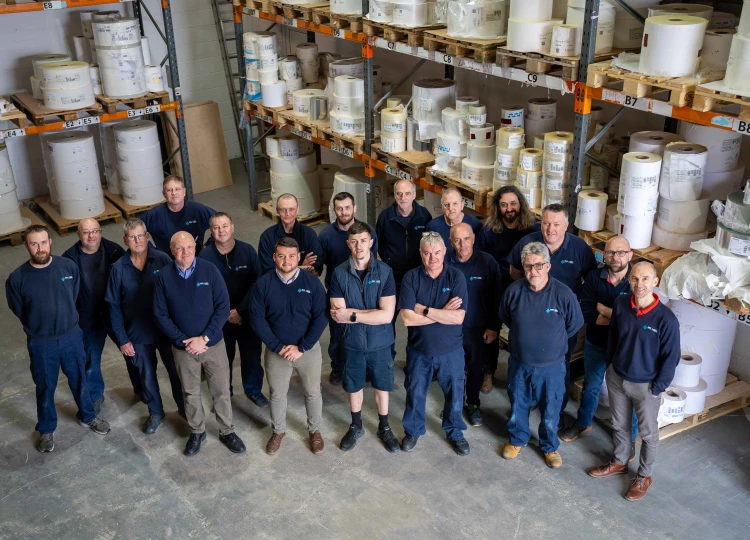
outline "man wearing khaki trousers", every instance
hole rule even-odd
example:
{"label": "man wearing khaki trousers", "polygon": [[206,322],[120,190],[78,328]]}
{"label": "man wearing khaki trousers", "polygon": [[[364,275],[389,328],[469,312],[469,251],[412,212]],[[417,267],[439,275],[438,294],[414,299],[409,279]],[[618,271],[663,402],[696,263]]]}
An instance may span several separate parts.
{"label": "man wearing khaki trousers", "polygon": [[196,245],[194,238],[187,232],[178,232],[172,236],[170,247],[175,258],[174,264],[164,267],[159,273],[154,286],[154,314],[159,327],[172,343],[175,362],[183,390],[186,418],[192,432],[187,442],[184,453],[188,456],[197,454],[205,437],[205,414],[201,399],[201,377],[205,374],[220,429],[220,441],[234,453],[245,452],[245,445],[234,432],[229,384],[229,364],[223,339],[222,328],[229,314],[229,295],[223,279],[218,269],[211,262],[196,259],[195,253]]}
{"label": "man wearing khaki trousers", "polygon": [[271,395],[270,406],[273,434],[266,446],[266,452],[270,455],[276,454],[285,435],[286,423],[287,395],[292,374],[296,370],[300,378],[304,394],[307,413],[309,438],[312,452],[318,454],[324,451],[324,443],[320,431],[322,420],[321,370],[322,358],[319,339],[327,324],[326,309],[327,305],[325,290],[316,276],[299,270],[300,255],[298,242],[291,237],[282,237],[275,244],[273,256],[275,270],[262,276],[251,291],[250,309],[252,327],[265,345],[265,367]]}

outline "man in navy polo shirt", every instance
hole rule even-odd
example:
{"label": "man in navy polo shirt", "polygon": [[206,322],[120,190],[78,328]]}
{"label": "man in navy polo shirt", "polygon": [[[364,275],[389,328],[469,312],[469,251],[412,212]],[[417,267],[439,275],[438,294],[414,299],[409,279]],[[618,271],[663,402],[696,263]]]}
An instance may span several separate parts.
{"label": "man in navy polo shirt", "polygon": [[186,200],[186,191],[184,181],[178,176],[172,175],[165,178],[163,185],[163,192],[166,202],[148,211],[141,216],[157,249],[172,257],[170,244],[172,236],[179,231],[186,231],[193,237],[196,243],[196,254],[200,253],[203,247],[205,234],[209,227],[209,218],[216,212],[211,208],[198,202]]}
{"label": "man in navy polo shirt", "polygon": [[396,452],[400,449],[398,440],[391,430],[388,421],[389,394],[394,388],[393,358],[390,351],[395,337],[390,324],[396,304],[396,291],[392,271],[388,265],[376,259],[372,253],[373,241],[370,228],[365,223],[355,223],[348,230],[348,244],[351,254],[350,258],[335,269],[329,292],[332,319],[343,327],[341,346],[343,365],[343,386],[349,397],[352,422],[340,445],[342,450],[349,451],[364,434],[361,417],[363,390],[367,372],[370,374],[379,416],[378,436],[384,443],[388,452]]}
{"label": "man in navy polo shirt", "polygon": [[105,299],[109,305],[109,316],[116,341],[128,365],[138,373],[139,385],[142,389],[142,400],[147,405],[149,414],[143,429],[146,434],[153,434],[163,422],[165,414],[157,377],[157,350],[167,371],[171,384],[172,394],[180,415],[185,416],[182,389],[169,342],[156,326],[153,311],[153,291],[156,278],[160,271],[172,262],[169,256],[149,246],[149,236],[144,223],[135,217],[123,224],[124,242],[129,252],[112,266]]}
{"label": "man in navy polo shirt", "polygon": [[567,340],[575,335],[584,323],[578,300],[570,289],[550,275],[550,259],[548,247],[540,242],[532,242],[525,245],[521,253],[521,266],[525,274],[525,279],[517,281],[507,289],[500,303],[499,316],[509,328],[508,395],[511,403],[511,411],[507,426],[511,440],[502,448],[502,456],[507,459],[514,459],[530,439],[529,414],[533,403],[538,404],[542,416],[539,428],[539,440],[548,468],[562,467],[562,458],[557,450],[559,446],[557,427],[562,396],[566,391],[565,383]]}
{"label": "man in navy polo shirt", "polygon": [[218,268],[227,286],[230,302],[229,316],[223,327],[223,334],[229,362],[230,395],[233,395],[232,382],[232,368],[238,345],[240,357],[242,385],[245,395],[258,406],[264,408],[268,406],[268,400],[262,393],[264,373],[261,363],[261,342],[250,325],[249,308],[249,293],[260,276],[260,262],[256,251],[251,245],[234,238],[234,225],[230,216],[223,212],[217,212],[210,219],[210,231],[214,242],[208,245],[201,251],[200,258],[211,262]]}
{"label": "man in navy polo shirt", "polygon": [[607,464],[588,470],[589,475],[598,478],[627,473],[631,444],[632,411],[636,412],[642,443],[638,473],[624,497],[631,501],[642,499],[652,483],[651,476],[656,457],[659,437],[657,416],[660,406],[660,395],[670,385],[681,356],[679,323],[672,311],[660,302],[658,297],[653,291],[659,281],[652,263],[640,262],[633,266],[629,278],[632,295],[620,296],[615,302],[610,323],[607,358],[611,363],[607,370],[607,382],[614,433],[615,455]]}
{"label": "man in navy polo shirt", "polygon": [[300,269],[311,272],[315,275],[320,275],[322,271],[322,262],[319,258],[321,254],[321,246],[317,235],[313,229],[297,221],[298,205],[297,197],[288,193],[280,195],[276,204],[276,208],[279,218],[279,222],[266,229],[262,234],[259,241],[258,254],[260,259],[262,276],[276,269],[274,258],[275,247],[279,239],[283,237],[292,237],[297,243],[300,250],[301,261],[299,265]]}
{"label": "man in navy polo shirt", "polygon": [[[515,280],[520,279],[523,275],[520,269],[521,261],[521,249],[531,242],[543,242],[550,251],[550,264],[549,275],[570,288],[579,299],[582,290],[583,278],[596,267],[596,260],[591,249],[583,239],[567,232],[568,224],[568,216],[567,211],[561,204],[551,204],[544,208],[542,214],[542,230],[528,235],[523,238],[516,244],[508,258],[510,265],[511,277]],[[566,371],[565,388],[568,388],[570,380],[569,365],[571,356],[577,342],[577,335],[570,336],[566,356]],[[560,429],[564,428],[564,410],[568,401],[567,390],[564,394],[560,412]]]}
{"label": "man in navy polo shirt", "polygon": [[463,347],[465,358],[465,369],[467,373],[466,386],[466,403],[469,421],[472,426],[482,426],[482,419],[479,396],[485,368],[491,345],[497,339],[500,326],[498,315],[498,306],[501,294],[501,281],[500,268],[491,255],[474,249],[475,235],[468,224],[460,223],[451,228],[451,241],[455,250],[453,255],[449,256],[449,264],[462,272],[466,280],[471,309],[467,310],[463,323]]}
{"label": "man in navy polo shirt", "polygon": [[448,188],[443,191],[441,198],[441,203],[443,215],[435,218],[427,224],[426,230],[438,232],[442,238],[446,248],[446,256],[453,254],[453,249],[450,243],[450,229],[455,225],[459,223],[467,223],[472,229],[475,235],[479,233],[482,227],[481,221],[463,211],[465,204],[461,194],[456,188]]}
{"label": "man in navy polo shirt", "polygon": [[[621,296],[629,296],[631,292],[629,283],[630,265],[632,254],[628,240],[620,236],[614,236],[606,242],[604,253],[604,265],[590,271],[585,280],[581,297],[581,307],[584,319],[587,326],[584,348],[584,377],[582,394],[576,422],[559,433],[560,439],[564,442],[571,442],[591,431],[591,424],[599,402],[599,393],[607,367],[607,347],[610,321],[615,300]],[[633,414],[632,447],[630,460],[634,459],[637,430],[637,421]]]}
{"label": "man in navy polo shirt", "polygon": [[405,434],[400,448],[406,452],[413,451],[419,438],[425,434],[425,413],[427,393],[434,373],[446,399],[443,410],[442,426],[453,449],[458,455],[469,455],[469,445],[463,436],[466,426],[462,418],[462,410],[464,386],[464,362],[462,326],[469,304],[465,277],[459,270],[445,263],[445,245],[439,232],[425,232],[420,244],[420,250],[423,266],[408,271],[404,277],[398,304],[404,324],[408,329],[406,376],[406,405],[403,418]]}
{"label": "man in navy polo shirt", "polygon": [[[354,217],[357,208],[353,196],[347,192],[340,192],[333,197],[332,202],[336,220],[321,231],[319,238],[321,249],[321,255],[318,262],[326,267],[325,284],[326,290],[330,293],[332,277],[336,268],[343,263],[349,260],[351,253],[347,241],[349,228],[358,221]],[[329,312],[329,324],[330,338],[328,352],[331,363],[331,371],[329,380],[332,385],[341,385],[343,365],[341,346],[341,326],[332,319]],[[368,225],[373,242],[372,251],[377,254],[378,242],[374,229]]]}

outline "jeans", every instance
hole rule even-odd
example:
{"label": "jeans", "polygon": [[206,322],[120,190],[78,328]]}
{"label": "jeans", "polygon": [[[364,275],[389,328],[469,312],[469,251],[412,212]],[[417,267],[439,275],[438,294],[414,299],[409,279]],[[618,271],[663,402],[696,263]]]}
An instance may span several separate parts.
{"label": "jeans", "polygon": [[406,401],[403,422],[405,432],[414,437],[420,437],[426,433],[426,398],[434,373],[437,377],[437,381],[443,391],[445,402],[443,411],[442,428],[451,440],[463,439],[463,430],[468,429],[462,418],[464,385],[464,353],[462,349],[443,355],[435,356],[427,356],[407,346],[406,351],[407,355],[405,389],[406,387]]}
{"label": "jeans", "polygon": [[[584,379],[580,405],[577,416],[576,424],[580,427],[585,428],[591,426],[593,418],[598,406],[600,388],[604,379],[607,366],[606,349],[592,344],[586,339],[584,346]],[[634,410],[632,417],[632,441],[636,441],[638,430],[638,423],[636,415]]]}
{"label": "jeans", "polygon": [[227,322],[223,328],[223,332],[230,369],[229,376],[230,392],[233,396],[232,381],[232,368],[238,346],[239,348],[242,384],[245,395],[254,397],[261,394],[264,377],[264,372],[261,362],[262,343],[248,323],[239,325]]}
{"label": "jeans", "polygon": [[564,384],[566,368],[564,362],[548,366],[537,367],[524,364],[510,356],[508,366],[508,393],[511,405],[511,414],[507,424],[511,445],[521,447],[526,445],[530,438],[529,418],[532,402],[537,403],[541,413],[541,421],[539,427],[539,435],[540,447],[545,454],[556,451],[559,446],[557,431],[560,407],[566,388]]}
{"label": "jeans", "polygon": [[563,414],[567,405],[569,397],[568,394],[568,390],[570,383],[570,364],[572,355],[577,343],[578,335],[577,333],[568,339],[568,348],[565,357],[565,364],[564,385],[565,390],[563,393],[559,415],[559,422],[561,426],[563,423]]}
{"label": "jeans", "polygon": [[463,349],[465,357],[466,385],[466,404],[480,406],[480,391],[483,380],[488,355],[491,345],[487,345],[484,341],[483,336],[485,329],[463,329]]}
{"label": "jeans", "polygon": [[36,388],[36,396],[38,421],[35,429],[41,434],[53,433],[58,425],[54,399],[60,368],[68,379],[68,385],[79,410],[77,417],[88,424],[96,418],[85,372],[85,354],[81,330],[78,328],[59,338],[40,341],[28,341],[27,346],[30,358],[30,369]]}
{"label": "jeans", "polygon": [[83,334],[83,344],[85,352],[85,371],[89,390],[92,402],[96,403],[102,399],[105,386],[101,369],[101,364],[102,354],[107,334],[106,328],[102,327],[82,330]]}
{"label": "jeans", "polygon": [[182,393],[182,389],[171,348],[168,344],[159,345],[147,344],[132,344],[136,354],[132,357],[125,357],[128,363],[138,371],[142,398],[148,408],[150,415],[160,417],[165,416],[157,376],[157,350],[168,373],[172,390],[172,395],[180,411],[184,411],[184,399]]}

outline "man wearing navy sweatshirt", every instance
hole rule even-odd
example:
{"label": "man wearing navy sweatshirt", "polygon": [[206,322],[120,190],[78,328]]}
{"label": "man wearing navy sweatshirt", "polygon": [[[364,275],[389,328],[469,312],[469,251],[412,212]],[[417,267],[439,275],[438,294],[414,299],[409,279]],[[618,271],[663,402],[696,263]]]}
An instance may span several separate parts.
{"label": "man wearing navy sweatshirt", "polygon": [[449,257],[449,264],[462,272],[465,277],[471,309],[467,311],[462,325],[463,337],[463,347],[465,358],[465,369],[467,373],[466,386],[466,404],[469,423],[473,426],[482,426],[479,395],[484,376],[484,371],[492,343],[497,339],[500,327],[498,316],[498,306],[502,291],[500,268],[491,255],[474,249],[475,236],[470,226],[460,222],[451,229],[451,240],[455,253]]}
{"label": "man wearing navy sweatshirt", "polygon": [[548,247],[540,242],[530,242],[523,248],[519,265],[525,273],[525,279],[517,281],[506,290],[500,304],[499,317],[509,328],[508,394],[512,410],[507,425],[510,441],[501,449],[504,459],[514,459],[530,439],[529,418],[532,403],[537,403],[542,416],[539,428],[539,440],[548,468],[562,467],[562,459],[558,451],[559,443],[557,428],[562,397],[566,392],[565,380],[567,343],[569,338],[576,335],[583,324],[583,318],[577,298],[569,288],[550,275],[550,256]]}
{"label": "man wearing navy sweatshirt", "polygon": [[312,452],[318,454],[324,452],[324,442],[320,431],[322,424],[321,364],[322,358],[319,340],[326,325],[326,295],[323,287],[315,276],[299,269],[300,255],[298,244],[293,238],[283,237],[277,241],[274,251],[275,270],[262,276],[251,291],[251,324],[265,345],[265,367],[270,390],[270,408],[273,433],[266,446],[266,452],[270,455],[276,454],[279,450],[286,431],[287,395],[291,378],[295,369],[300,378],[306,405],[309,440]]}
{"label": "man wearing navy sweatshirt", "polygon": [[651,476],[656,457],[659,438],[657,417],[660,405],[660,395],[670,385],[681,356],[679,322],[670,309],[663,305],[653,291],[659,281],[652,263],[640,262],[633,266],[629,278],[632,295],[619,297],[615,302],[610,323],[607,357],[611,364],[607,370],[607,381],[614,433],[615,450],[613,459],[606,464],[588,471],[589,475],[598,478],[627,473],[631,444],[631,412],[635,410],[642,442],[638,472],[625,496],[628,501],[642,500],[652,483]]}
{"label": "man wearing navy sweatshirt", "polygon": [[38,419],[35,429],[41,434],[37,447],[40,452],[51,452],[54,448],[54,432],[57,426],[57,417],[54,399],[60,368],[67,377],[69,387],[79,410],[77,416],[79,424],[103,435],[110,431],[109,423],[97,418],[86,379],[85,368],[85,355],[76,304],[80,283],[79,271],[73,262],[65,258],[51,256],[51,241],[48,228],[43,225],[31,225],[24,233],[24,243],[31,259],[11,273],[5,284],[8,307],[21,320],[26,335],[32,375],[36,388],[37,415]]}
{"label": "man wearing navy sweatshirt", "polygon": [[315,275],[320,275],[322,271],[321,248],[318,236],[312,228],[298,222],[296,218],[298,211],[298,200],[293,194],[283,194],[277,199],[276,208],[280,221],[264,231],[260,238],[258,250],[261,266],[261,273],[264,275],[275,270],[274,256],[276,243],[283,237],[289,237],[295,240],[299,246],[301,261],[299,265],[300,269],[311,272]]}
{"label": "man wearing navy sweatshirt", "polygon": [[219,270],[228,289],[230,304],[229,316],[223,327],[223,333],[230,369],[229,377],[230,387],[230,394],[232,394],[232,368],[237,348],[239,348],[242,384],[245,395],[258,406],[264,408],[268,406],[268,400],[262,393],[264,373],[261,364],[261,342],[250,325],[249,308],[249,293],[260,276],[260,262],[256,251],[251,245],[234,238],[234,225],[230,216],[223,212],[218,212],[210,219],[210,230],[214,242],[208,245],[201,251],[200,258],[213,263]]}
{"label": "man wearing navy sweatshirt", "polygon": [[443,215],[435,218],[428,223],[426,227],[426,231],[431,231],[438,232],[442,238],[446,247],[446,256],[453,255],[453,248],[450,243],[450,231],[453,226],[459,223],[466,223],[471,227],[475,235],[481,231],[482,223],[476,218],[463,212],[465,204],[461,194],[456,188],[449,188],[443,191],[441,198],[441,204],[443,211]]}
{"label": "man wearing navy sweatshirt", "polygon": [[149,245],[149,236],[144,223],[139,218],[134,218],[123,224],[124,242],[129,252],[113,265],[108,284],[105,299],[108,303],[111,326],[117,343],[129,367],[137,372],[143,402],[147,405],[149,414],[143,429],[146,434],[153,434],[163,422],[165,414],[157,377],[157,350],[168,373],[173,398],[181,415],[185,416],[182,389],[169,341],[156,327],[153,308],[154,284],[160,271],[172,264],[171,257]]}
{"label": "man wearing navy sweatshirt", "polygon": [[189,232],[177,232],[171,241],[174,264],[164,267],[158,274],[154,288],[154,313],[157,324],[171,342],[176,365],[182,385],[185,404],[186,418],[192,432],[186,444],[184,454],[191,457],[200,451],[201,443],[206,439],[205,426],[205,414],[201,398],[201,386],[202,374],[206,378],[209,391],[213,399],[213,406],[220,429],[220,440],[234,453],[245,452],[245,446],[234,430],[229,385],[229,365],[223,339],[222,328],[229,315],[229,297],[226,286],[218,269],[213,264],[195,257],[196,242]]}
{"label": "man wearing navy sweatshirt", "polygon": [[[79,314],[79,326],[83,332],[84,349],[86,353],[86,373],[88,386],[97,415],[104,400],[104,391],[105,385],[101,370],[101,358],[109,328],[109,317],[107,304],[105,300],[106,289],[112,267],[125,253],[121,246],[102,237],[102,231],[98,221],[92,218],[85,218],[80,221],[77,231],[79,241],[64,252],[63,256],[73,261],[79,269],[81,280],[76,306]],[[126,363],[131,382],[137,395],[143,394],[137,371]]]}
{"label": "man wearing navy sweatshirt", "polygon": [[425,434],[426,400],[429,387],[435,374],[446,400],[443,409],[442,427],[454,451],[461,456],[469,455],[469,445],[462,433],[467,428],[462,418],[465,362],[463,349],[462,325],[469,306],[466,282],[463,274],[455,268],[445,263],[445,246],[439,232],[425,232],[419,245],[423,266],[408,271],[404,277],[398,304],[404,324],[408,329],[406,376],[406,405],[403,418],[405,434],[401,444],[401,449],[408,452],[413,450],[419,438]]}
{"label": "man wearing navy sweatshirt", "polygon": [[[354,218],[357,208],[353,196],[347,192],[339,192],[333,198],[333,206],[336,217],[335,222],[330,224],[321,231],[319,238],[321,249],[321,254],[318,260],[326,268],[325,283],[326,290],[330,293],[333,274],[335,269],[343,263],[349,260],[351,253],[347,243],[349,228],[358,221]],[[328,311],[330,336],[328,352],[331,363],[331,371],[329,380],[332,385],[341,385],[343,365],[341,346],[341,326],[333,320]],[[368,225],[373,243],[372,252],[377,254],[378,242],[374,229]]]}
{"label": "man wearing navy sweatshirt", "polygon": [[196,254],[200,253],[203,247],[205,234],[209,227],[209,219],[216,212],[211,208],[198,202],[186,200],[186,191],[184,182],[180,177],[172,175],[164,179],[163,186],[163,192],[166,202],[148,211],[141,216],[157,249],[171,256],[170,240],[177,231],[186,231],[193,237],[196,243]]}

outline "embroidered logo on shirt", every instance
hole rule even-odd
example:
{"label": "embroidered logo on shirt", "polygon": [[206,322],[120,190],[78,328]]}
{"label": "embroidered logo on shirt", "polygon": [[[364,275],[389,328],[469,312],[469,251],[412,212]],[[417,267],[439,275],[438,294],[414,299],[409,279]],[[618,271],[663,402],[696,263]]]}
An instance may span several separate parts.
{"label": "embroidered logo on shirt", "polygon": [[158,273],[159,271],[159,269],[155,269],[157,270],[153,270],[153,273],[154,275]]}
{"label": "embroidered logo on shirt", "polygon": [[552,308],[547,308],[546,311],[546,313],[554,312],[555,313],[559,313],[558,309]]}
{"label": "embroidered logo on shirt", "polygon": [[618,294],[621,295],[623,295],[630,294],[630,293],[626,291],[622,291]]}
{"label": "embroidered logo on shirt", "polygon": [[185,225],[188,226],[192,224],[196,224],[197,222],[197,220],[194,220],[190,221],[186,221]]}
{"label": "embroidered logo on shirt", "polygon": [[451,291],[451,288],[446,287],[442,288],[442,293],[449,292]]}
{"label": "embroidered logo on shirt", "polygon": [[658,333],[658,330],[654,328],[647,325],[644,325],[643,328],[645,330],[649,330],[655,333]]}
{"label": "embroidered logo on shirt", "polygon": [[561,265],[568,264],[575,264],[575,262],[570,260],[565,260],[564,259],[560,260],[560,262]]}
{"label": "embroidered logo on shirt", "polygon": [[414,228],[414,230],[424,229],[426,227],[423,225],[415,225]]}
{"label": "embroidered logo on shirt", "polygon": [[299,288],[297,292],[299,293],[303,293],[311,294],[311,291],[306,289],[300,288]]}
{"label": "embroidered logo on shirt", "polygon": [[480,276],[470,276],[469,279],[470,281],[477,280],[482,280],[482,277]]}
{"label": "embroidered logo on shirt", "polygon": [[208,286],[209,284],[209,282],[198,282],[197,285],[197,287],[204,286]]}
{"label": "embroidered logo on shirt", "polygon": [[368,286],[370,284],[378,284],[382,282],[379,280],[368,280],[367,282]]}
{"label": "embroidered logo on shirt", "polygon": [[241,269],[247,269],[247,266],[245,265],[241,266],[239,266],[235,267],[235,271],[239,271]]}
{"label": "embroidered logo on shirt", "polygon": [[62,276],[61,281],[64,282],[67,280],[73,279],[73,276],[65,276],[67,277],[63,277]]}

